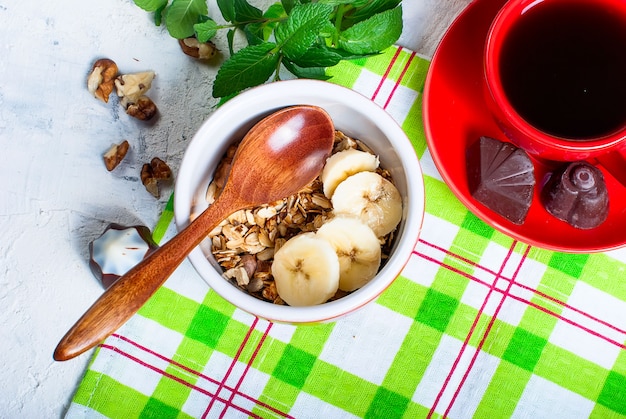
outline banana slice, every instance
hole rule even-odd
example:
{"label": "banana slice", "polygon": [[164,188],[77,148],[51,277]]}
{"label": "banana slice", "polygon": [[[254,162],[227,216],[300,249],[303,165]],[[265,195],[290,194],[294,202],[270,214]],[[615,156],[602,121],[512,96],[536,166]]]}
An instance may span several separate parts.
{"label": "banana slice", "polygon": [[326,162],[320,178],[323,184],[323,191],[326,197],[331,198],[337,186],[344,180],[350,176],[359,172],[366,171],[375,171],[379,164],[379,158],[373,154],[367,152],[354,149],[348,149],[336,153],[329,157]]}
{"label": "banana slice", "polygon": [[402,198],[396,187],[390,182],[377,173],[365,171],[352,175],[338,185],[331,199],[335,214],[345,214],[355,216],[370,227],[378,237],[382,237],[394,230],[402,218]]}
{"label": "banana slice", "polygon": [[320,227],[316,234],[317,237],[321,237],[332,245],[339,259],[340,270],[339,289],[346,291],[353,291],[361,287],[371,280],[377,274],[381,261],[381,244],[371,228],[358,219],[351,217],[339,216],[332,219]]}
{"label": "banana slice", "polygon": [[275,254],[271,269],[279,296],[288,304],[292,306],[309,306],[324,303],[334,295],[338,289],[340,270],[339,259],[333,247],[326,240],[316,237],[314,233],[304,233],[296,236],[287,241]]}

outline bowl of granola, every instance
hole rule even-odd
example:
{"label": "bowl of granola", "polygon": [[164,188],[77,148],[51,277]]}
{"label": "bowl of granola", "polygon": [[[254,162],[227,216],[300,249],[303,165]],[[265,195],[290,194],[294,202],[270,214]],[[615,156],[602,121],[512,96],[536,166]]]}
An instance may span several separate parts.
{"label": "bowl of granola", "polygon": [[330,114],[335,130],[335,139],[332,153],[319,176],[299,192],[282,200],[238,211],[221,222],[189,256],[194,268],[215,292],[240,309],[267,320],[297,324],[330,321],[356,310],[378,297],[398,276],[408,261],[419,236],[424,216],[424,186],[421,168],[411,143],[402,129],[388,113],[368,98],[350,89],[322,81],[300,79],[269,83],[246,91],[221,106],[204,122],[189,144],[182,161],[175,187],[174,210],[177,227],[182,229],[214,202],[224,185],[237,144],[255,124],[266,116],[283,108],[300,104],[318,106]]}

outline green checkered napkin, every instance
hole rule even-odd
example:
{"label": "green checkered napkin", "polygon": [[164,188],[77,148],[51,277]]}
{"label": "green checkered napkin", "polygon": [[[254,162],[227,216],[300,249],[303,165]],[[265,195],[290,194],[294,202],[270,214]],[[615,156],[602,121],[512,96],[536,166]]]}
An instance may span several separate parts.
{"label": "green checkered napkin", "polygon": [[[626,251],[577,256],[550,252],[519,243],[484,224],[459,203],[439,177],[427,149],[421,120],[422,92],[429,61],[404,49],[395,47],[378,56],[332,68],[333,81],[363,93],[384,107],[402,126],[411,139],[426,174],[427,210],[423,231],[410,262],[391,287],[371,305],[335,323],[299,327],[270,323],[240,311],[212,292],[186,262],[137,315],[99,347],[75,395],[67,417],[155,418],[246,417],[277,418],[417,418],[428,417],[613,418],[626,416]],[[167,207],[155,232],[159,238],[172,234],[171,205]]]}

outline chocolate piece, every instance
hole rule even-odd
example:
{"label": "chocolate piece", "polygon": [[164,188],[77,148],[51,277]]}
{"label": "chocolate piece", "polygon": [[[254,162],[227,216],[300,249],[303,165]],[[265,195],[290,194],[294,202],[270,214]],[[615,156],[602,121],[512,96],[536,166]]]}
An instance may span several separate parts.
{"label": "chocolate piece", "polygon": [[526,152],[512,144],[484,136],[467,149],[466,159],[468,180],[470,193],[476,200],[508,220],[518,225],[524,222],[531,204],[535,182],[534,167]]}
{"label": "chocolate piece", "polygon": [[94,275],[102,282],[103,286],[107,288],[114,282],[142,260],[148,254],[159,246],[153,240],[149,229],[144,226],[125,227],[117,224],[110,224],[105,230],[101,236],[89,244],[90,258],[90,267]]}
{"label": "chocolate piece", "polygon": [[603,175],[599,169],[584,161],[568,163],[559,170],[552,174],[542,191],[541,197],[546,210],[555,217],[568,223],[577,229],[593,229],[605,221],[608,215],[609,199]]}

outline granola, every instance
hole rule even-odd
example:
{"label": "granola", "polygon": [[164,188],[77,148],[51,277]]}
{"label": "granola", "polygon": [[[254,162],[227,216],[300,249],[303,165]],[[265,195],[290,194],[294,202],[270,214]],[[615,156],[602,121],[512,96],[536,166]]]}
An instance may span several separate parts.
{"label": "granola", "polygon": [[[250,209],[240,210],[232,214],[209,233],[212,254],[223,271],[223,277],[242,290],[260,299],[277,304],[285,304],[278,294],[271,272],[271,265],[274,254],[288,239],[302,233],[314,232],[333,216],[331,201],[324,195],[322,183],[318,177],[297,193],[284,199]],[[238,144],[236,144],[229,147],[216,170],[214,178],[209,185],[206,192],[207,204],[212,204],[222,191]],[[362,142],[349,137],[340,131],[336,131],[332,154],[350,148],[375,153]],[[388,257],[395,236],[393,232],[382,238],[382,266]],[[391,175],[386,169],[380,168],[376,172],[392,182]],[[339,291],[332,299],[342,298],[347,292]]]}

